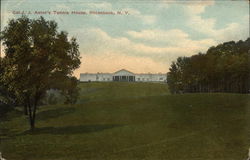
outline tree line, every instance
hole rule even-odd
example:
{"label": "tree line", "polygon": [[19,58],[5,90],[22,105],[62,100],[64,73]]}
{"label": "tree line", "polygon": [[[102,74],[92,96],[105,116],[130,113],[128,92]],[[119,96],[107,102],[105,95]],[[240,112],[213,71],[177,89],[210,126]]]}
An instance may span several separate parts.
{"label": "tree line", "polygon": [[3,108],[17,106],[22,106],[25,114],[28,118],[31,130],[34,130],[35,126],[35,122],[38,106],[41,106],[49,90],[59,91],[65,98],[65,103],[75,103],[78,95],[78,87],[77,89],[78,82],[77,78],[73,76],[73,71],[79,67],[80,63],[80,57],[79,46],[75,38],[68,38],[68,33],[64,31],[58,31],[58,24],[54,21],[48,21],[41,17],[37,19],[30,19],[25,16],[23,16],[17,19],[13,19],[9,20],[8,25],[2,30],[0,38],[5,48],[4,50],[5,56],[0,59],[0,115]]}
{"label": "tree line", "polygon": [[241,40],[237,42],[233,41],[226,42],[209,48],[206,53],[199,53],[190,57],[178,57],[176,61],[172,62],[167,77],[168,85],[171,93],[182,93],[205,92],[222,92],[245,93],[249,93],[250,89],[250,38],[246,39],[248,40],[243,41]]}

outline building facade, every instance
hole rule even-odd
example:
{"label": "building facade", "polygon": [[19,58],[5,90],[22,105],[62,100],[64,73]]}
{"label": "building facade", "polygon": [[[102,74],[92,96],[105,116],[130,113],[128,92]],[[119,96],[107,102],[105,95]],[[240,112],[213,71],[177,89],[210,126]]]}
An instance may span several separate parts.
{"label": "building facade", "polygon": [[80,76],[80,81],[83,82],[107,82],[111,81],[124,82],[166,82],[167,80],[167,74],[157,73],[159,74],[150,74],[152,73],[144,74],[136,74],[131,72],[124,69],[123,69],[113,73],[81,73]]}

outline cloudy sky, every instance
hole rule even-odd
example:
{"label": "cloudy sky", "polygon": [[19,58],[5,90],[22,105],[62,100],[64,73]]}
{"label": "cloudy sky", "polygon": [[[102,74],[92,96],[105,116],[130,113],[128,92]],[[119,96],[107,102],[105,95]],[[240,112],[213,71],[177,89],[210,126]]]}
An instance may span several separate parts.
{"label": "cloudy sky", "polygon": [[[7,24],[8,19],[20,17],[19,11],[30,12],[29,17],[36,18],[42,15],[49,20],[55,20],[59,26],[59,30],[64,30],[68,32],[70,37],[75,36],[79,42],[82,61],[81,67],[74,73],[79,78],[79,73],[88,72],[112,72],[124,68],[136,73],[147,72],[155,73],[162,72],[167,72],[171,62],[180,56],[189,56],[200,52],[204,52],[211,46],[227,41],[232,41],[245,40],[249,35],[249,5],[247,0],[240,0],[236,1],[228,0],[195,0],[187,2],[183,0],[146,0],[136,1],[128,0],[121,1],[74,0],[2,0],[1,11],[1,30]],[[95,11],[114,12],[121,11],[122,15],[116,14],[112,15],[80,14],[71,14],[72,11],[83,12]],[[53,11],[68,13],[70,14],[60,14]],[[36,11],[44,13],[34,14]]]}

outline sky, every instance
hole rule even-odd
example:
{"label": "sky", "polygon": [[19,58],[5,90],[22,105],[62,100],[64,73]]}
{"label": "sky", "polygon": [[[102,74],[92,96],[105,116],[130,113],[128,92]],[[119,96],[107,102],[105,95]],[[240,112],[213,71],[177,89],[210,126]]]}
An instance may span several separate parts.
{"label": "sky", "polygon": [[[74,73],[78,78],[80,73],[114,72],[123,68],[135,73],[167,73],[171,64],[179,56],[190,56],[200,52],[205,53],[209,47],[228,41],[246,40],[249,35],[249,3],[245,0],[191,0],[189,1],[179,0],[108,0],[104,1],[94,0],[1,0],[1,30],[7,25],[9,19],[20,17],[23,11],[30,18],[37,18],[41,16],[48,20],[55,20],[58,24],[58,31],[68,31],[69,37],[75,37],[80,46],[81,60],[81,66]],[[115,14],[89,14],[90,11],[99,12],[111,12]],[[88,13],[86,14],[73,14],[74,11]],[[121,12],[121,14],[116,13]]]}

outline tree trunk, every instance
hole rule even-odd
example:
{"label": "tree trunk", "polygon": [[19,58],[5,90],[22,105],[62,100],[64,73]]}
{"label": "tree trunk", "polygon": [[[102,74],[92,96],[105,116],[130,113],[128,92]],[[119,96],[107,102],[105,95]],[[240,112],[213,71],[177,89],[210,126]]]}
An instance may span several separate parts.
{"label": "tree trunk", "polygon": [[31,106],[30,102],[29,101],[28,108],[29,121],[30,127],[30,131],[34,131],[35,127],[35,121],[36,113],[36,109],[37,107],[35,102],[35,105]]}
{"label": "tree trunk", "polygon": [[35,119],[33,117],[30,121],[30,130],[33,131],[34,131],[35,127]]}
{"label": "tree trunk", "polygon": [[35,121],[36,115],[37,105],[40,98],[40,94],[38,93],[36,93],[36,95],[32,101],[32,97],[31,99],[30,96],[27,96],[27,102],[25,106],[27,107],[28,111],[29,121],[30,127],[30,131],[34,131],[35,127]]}
{"label": "tree trunk", "polygon": [[35,102],[34,109],[32,115],[31,128],[32,132],[35,128],[35,124],[36,112],[37,105]]}
{"label": "tree trunk", "polygon": [[26,104],[24,106],[24,115],[28,115],[28,108]]}
{"label": "tree trunk", "polygon": [[32,113],[30,104],[28,104],[28,112],[29,118],[30,130],[32,130],[32,126],[31,128],[32,124]]}

